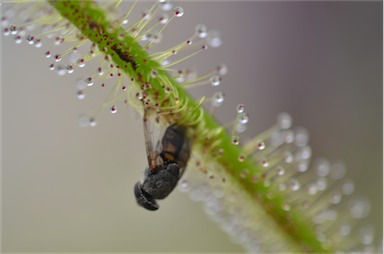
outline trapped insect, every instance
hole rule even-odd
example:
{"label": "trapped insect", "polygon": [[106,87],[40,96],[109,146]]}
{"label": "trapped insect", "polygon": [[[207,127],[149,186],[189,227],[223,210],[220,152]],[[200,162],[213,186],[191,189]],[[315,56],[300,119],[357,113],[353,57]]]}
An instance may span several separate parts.
{"label": "trapped insect", "polygon": [[159,207],[155,199],[163,199],[170,194],[183,174],[190,156],[191,146],[191,141],[186,134],[186,127],[177,124],[173,124],[167,127],[163,136],[157,140],[154,140],[152,133],[151,122],[148,118],[148,109],[144,109],[144,118],[143,116],[145,142],[148,161],[148,168],[146,168],[144,173],[145,175],[143,183],[138,182],[135,184],[134,191],[137,203],[141,206],[149,210],[157,210]]}

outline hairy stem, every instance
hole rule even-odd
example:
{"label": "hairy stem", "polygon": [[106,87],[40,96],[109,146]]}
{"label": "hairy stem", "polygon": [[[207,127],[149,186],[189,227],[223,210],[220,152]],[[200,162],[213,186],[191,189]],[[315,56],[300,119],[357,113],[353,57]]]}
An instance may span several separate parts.
{"label": "hairy stem", "polygon": [[[313,252],[322,253],[331,251],[324,248],[317,239],[313,228],[300,216],[298,211],[290,211],[290,217],[283,209],[283,196],[278,196],[271,200],[267,198],[267,188],[260,182],[253,183],[250,178],[262,171],[259,165],[249,158],[239,163],[238,155],[243,153],[241,146],[232,145],[231,137],[214,117],[205,110],[176,82],[174,78],[165,71],[158,62],[153,60],[147,52],[130,33],[108,19],[106,12],[91,1],[48,1],[52,6],[66,19],[79,29],[83,35],[93,43],[117,65],[122,71],[135,80],[134,84],[141,88],[150,83],[151,87],[146,93],[151,100],[163,103],[162,107],[170,108],[170,113],[163,116],[174,122],[181,121],[194,126],[194,150],[204,150],[205,155],[215,160],[238,184],[243,192],[247,193],[253,201],[258,203],[279,227],[286,237],[295,245],[295,249],[304,252]],[[243,178],[238,175],[244,167],[248,169],[250,174]],[[221,148],[224,152],[220,157],[212,154]],[[265,228],[265,234],[274,233]]]}

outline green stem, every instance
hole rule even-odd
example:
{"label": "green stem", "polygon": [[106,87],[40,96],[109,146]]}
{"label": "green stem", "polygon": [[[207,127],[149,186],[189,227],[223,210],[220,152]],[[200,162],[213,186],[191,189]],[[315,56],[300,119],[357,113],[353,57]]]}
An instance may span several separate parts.
{"label": "green stem", "polygon": [[[157,61],[152,60],[146,50],[125,30],[118,25],[109,21],[106,12],[91,1],[49,1],[52,6],[66,19],[79,29],[81,33],[102,50],[104,54],[109,55],[114,63],[124,72],[131,77],[140,88],[145,84],[151,84],[151,89],[147,91],[148,97],[153,100],[162,102],[162,106],[177,108],[178,105],[182,105],[182,110],[177,111],[177,114],[166,115],[173,121],[186,121],[195,125],[194,150],[207,148],[211,144],[215,144],[214,148],[223,150],[224,154],[217,156],[214,149],[205,149],[204,153],[210,153],[205,155],[213,159],[238,183],[242,190],[248,193],[252,200],[265,209],[266,214],[279,226],[281,230],[295,247],[294,249],[304,252],[315,252],[320,253],[331,252],[325,249],[317,239],[313,227],[301,217],[298,211],[290,211],[290,217],[283,209],[283,195],[270,200],[267,196],[268,188],[259,182],[253,183],[251,177],[263,171],[258,164],[248,158],[240,163],[237,156],[243,152],[241,147],[232,144],[231,137],[217,121],[214,117],[205,110],[165,71]],[[245,178],[240,177],[240,171],[245,168],[251,173]],[[164,85],[169,86],[170,92],[164,89]],[[274,234],[266,229],[265,234]],[[156,75],[150,75],[155,71]]]}

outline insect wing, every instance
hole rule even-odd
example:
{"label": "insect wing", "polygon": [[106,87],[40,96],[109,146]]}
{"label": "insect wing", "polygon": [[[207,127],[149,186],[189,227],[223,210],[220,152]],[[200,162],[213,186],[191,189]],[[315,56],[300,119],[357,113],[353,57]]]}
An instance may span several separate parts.
{"label": "insect wing", "polygon": [[152,110],[148,109],[144,109],[144,115],[143,119],[144,131],[145,144],[147,155],[149,170],[152,172],[159,166],[163,164],[163,162],[160,156],[160,152],[162,148],[160,143],[162,131],[160,130],[159,126],[154,126],[159,122],[156,118],[156,113]]}

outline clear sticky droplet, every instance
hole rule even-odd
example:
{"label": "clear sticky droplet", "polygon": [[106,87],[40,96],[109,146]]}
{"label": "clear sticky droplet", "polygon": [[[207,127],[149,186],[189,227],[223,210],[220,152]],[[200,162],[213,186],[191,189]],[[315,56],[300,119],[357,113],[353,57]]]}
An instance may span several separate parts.
{"label": "clear sticky droplet", "polygon": [[97,123],[95,119],[96,118],[90,117],[89,120],[89,125],[90,127],[94,127],[98,124]]}
{"label": "clear sticky droplet", "polygon": [[113,114],[117,112],[117,107],[114,105],[113,104],[110,108],[110,112]]}
{"label": "clear sticky droplet", "polygon": [[239,154],[238,159],[239,162],[243,162],[245,159],[245,155],[243,154]]}
{"label": "clear sticky droplet", "polygon": [[294,178],[290,180],[290,189],[294,191],[295,191],[299,190],[301,186],[300,185],[299,181],[296,179]]}
{"label": "clear sticky droplet", "polygon": [[228,70],[227,66],[225,64],[222,64],[218,65],[216,69],[218,74],[221,76],[223,76],[227,74]]}
{"label": "clear sticky droplet", "polygon": [[319,158],[314,162],[317,175],[321,177],[324,177],[328,175],[330,171],[330,164],[328,160],[321,158]]}
{"label": "clear sticky droplet", "polygon": [[160,0],[159,3],[160,3],[160,7],[163,11],[167,11],[171,10],[173,6],[171,2],[167,0]]}
{"label": "clear sticky droplet", "polygon": [[279,165],[280,166],[277,166],[275,171],[276,173],[276,175],[281,176],[285,174],[285,170],[283,166]]}
{"label": "clear sticky droplet", "polygon": [[209,82],[210,82],[212,86],[219,86],[221,83],[221,77],[217,75],[216,76],[212,76],[209,80]]}
{"label": "clear sticky droplet", "polygon": [[59,62],[63,59],[62,58],[61,54],[57,54],[56,56],[55,54],[54,60],[55,58],[55,62]]}
{"label": "clear sticky droplet", "polygon": [[350,213],[353,218],[357,218],[358,219],[366,217],[369,213],[370,209],[370,205],[366,200],[360,199],[353,199],[355,200],[351,200],[349,204],[350,209]]}
{"label": "clear sticky droplet", "polygon": [[80,54],[78,52],[73,50],[71,53],[69,53],[68,57],[68,61],[73,64],[77,63],[77,62],[80,58]]}
{"label": "clear sticky droplet", "polygon": [[346,168],[344,164],[345,163],[339,162],[335,162],[337,163],[332,164],[331,169],[331,173],[330,175],[332,179],[337,180],[341,179],[345,176],[346,172]]}
{"label": "clear sticky droplet", "polygon": [[285,112],[278,114],[277,119],[277,126],[282,129],[289,129],[292,125],[292,120],[291,116],[287,113],[283,113]]}
{"label": "clear sticky droplet", "polygon": [[300,172],[306,172],[308,170],[309,166],[309,161],[307,160],[300,160],[297,165],[297,170]]}
{"label": "clear sticky droplet", "polygon": [[159,17],[158,19],[161,24],[166,24],[168,22],[169,18],[169,17],[166,13],[162,13]]}
{"label": "clear sticky droplet", "polygon": [[84,94],[83,90],[78,90],[76,94],[77,98],[81,100],[85,98],[85,92]]}
{"label": "clear sticky droplet", "polygon": [[246,124],[238,123],[236,126],[236,130],[238,133],[242,133],[246,131],[247,130],[247,126]]}
{"label": "clear sticky droplet", "polygon": [[224,101],[225,94],[222,92],[215,92],[213,96],[212,104],[214,107],[218,107],[221,106],[221,105]]}
{"label": "clear sticky droplet", "polygon": [[236,135],[233,135],[231,139],[232,140],[232,144],[237,145],[241,144],[240,143],[240,137]]}
{"label": "clear sticky droplet", "polygon": [[57,65],[56,68],[56,72],[59,76],[63,76],[63,75],[67,74],[67,73],[66,69],[62,66],[61,65]]}
{"label": "clear sticky droplet", "polygon": [[258,141],[257,144],[257,149],[260,150],[264,150],[266,147],[265,143],[262,141]]}
{"label": "clear sticky droplet", "polygon": [[183,192],[185,192],[189,191],[190,188],[189,187],[188,181],[184,179],[180,181],[179,182],[179,190]]}
{"label": "clear sticky droplet", "polygon": [[90,118],[89,117],[85,115],[81,115],[79,118],[79,122],[78,120],[80,126],[82,127],[86,127],[89,126],[89,122]]}
{"label": "clear sticky droplet", "polygon": [[307,145],[309,140],[309,134],[307,130],[303,128],[299,127],[295,129],[295,143],[298,147],[302,147]]}
{"label": "clear sticky droplet", "polygon": [[80,60],[79,58],[76,62],[79,68],[80,67],[81,68],[85,66],[85,61],[82,57]]}
{"label": "clear sticky droplet", "polygon": [[84,80],[86,85],[89,87],[93,86],[94,84],[94,82],[92,78],[93,77],[89,77]]}
{"label": "clear sticky droplet", "polygon": [[199,38],[203,38],[207,37],[208,33],[207,27],[203,24],[200,24],[196,26],[195,29],[195,33]]}
{"label": "clear sticky droplet", "polygon": [[72,65],[67,65],[65,68],[68,74],[72,74],[74,71],[74,69]]}
{"label": "clear sticky droplet", "polygon": [[266,167],[270,167],[268,166],[270,165],[268,160],[266,159],[262,159],[261,162],[262,166],[266,168]]}
{"label": "clear sticky droplet", "polygon": [[243,169],[240,174],[240,177],[244,179],[245,178],[246,178],[249,173],[249,170],[247,169]]}
{"label": "clear sticky droplet", "polygon": [[350,195],[354,192],[355,186],[352,180],[346,180],[342,185],[342,191],[344,195]]}
{"label": "clear sticky droplet", "polygon": [[208,32],[208,34],[206,38],[206,40],[209,46],[214,48],[218,47],[222,45],[222,41],[219,32],[215,30]]}
{"label": "clear sticky droplet", "polygon": [[174,13],[176,17],[182,17],[184,14],[184,9],[180,6],[176,6],[174,9]]}
{"label": "clear sticky droplet", "polygon": [[247,113],[243,112],[241,113],[239,113],[239,122],[243,124],[247,124],[249,121],[249,117]]}
{"label": "clear sticky droplet", "polygon": [[336,204],[340,203],[340,202],[342,198],[342,196],[340,192],[336,191],[334,191],[334,192],[331,196],[331,202],[332,204]]}
{"label": "clear sticky droplet", "polygon": [[245,105],[243,104],[238,104],[236,108],[236,112],[239,113],[243,113],[245,110]]}

